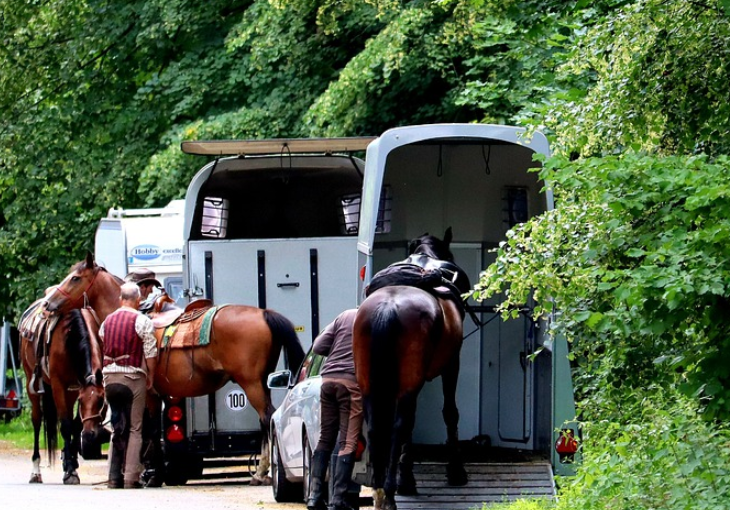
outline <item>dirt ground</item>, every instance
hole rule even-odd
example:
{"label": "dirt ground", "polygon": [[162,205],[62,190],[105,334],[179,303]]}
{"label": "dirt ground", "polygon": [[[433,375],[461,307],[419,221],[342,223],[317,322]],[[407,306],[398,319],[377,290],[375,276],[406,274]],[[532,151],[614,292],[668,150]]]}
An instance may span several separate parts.
{"label": "dirt ground", "polygon": [[77,486],[63,486],[60,456],[53,467],[49,467],[45,452],[41,452],[43,484],[28,484],[32,466],[31,451],[18,449],[6,442],[0,441],[0,499],[3,507],[15,510],[36,510],[51,507],[55,510],[77,510],[81,508],[114,508],[110,505],[122,505],[126,508],[143,508],[147,510],[167,510],[175,508],[194,508],[202,510],[305,510],[304,504],[278,504],[273,497],[271,487],[250,487],[246,478],[211,481],[193,481],[185,486],[135,490],[114,490],[106,488],[107,465],[105,460],[80,461],[79,475],[82,483]]}

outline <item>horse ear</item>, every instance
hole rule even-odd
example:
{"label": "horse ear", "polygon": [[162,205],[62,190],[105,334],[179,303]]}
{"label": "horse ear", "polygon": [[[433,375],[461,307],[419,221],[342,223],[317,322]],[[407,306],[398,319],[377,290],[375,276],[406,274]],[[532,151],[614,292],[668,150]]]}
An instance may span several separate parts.
{"label": "horse ear", "polygon": [[93,255],[90,251],[87,251],[85,262],[87,268],[93,268],[95,265],[95,263]]}
{"label": "horse ear", "polygon": [[449,246],[452,240],[452,228],[450,227],[448,227],[444,235],[443,241]]}

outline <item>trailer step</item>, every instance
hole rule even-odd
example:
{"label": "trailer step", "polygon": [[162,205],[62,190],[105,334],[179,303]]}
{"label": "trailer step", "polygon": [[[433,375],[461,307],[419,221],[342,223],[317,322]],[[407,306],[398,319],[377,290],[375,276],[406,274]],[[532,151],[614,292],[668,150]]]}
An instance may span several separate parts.
{"label": "trailer step", "polygon": [[555,490],[552,468],[549,462],[545,461],[519,463],[471,463],[465,465],[469,480],[468,484],[462,487],[450,487],[446,481],[446,463],[425,462],[414,464],[414,472],[418,489],[418,496],[396,496],[398,510],[418,510],[422,509],[457,510],[479,509],[484,504],[500,503],[527,498],[555,498]]}

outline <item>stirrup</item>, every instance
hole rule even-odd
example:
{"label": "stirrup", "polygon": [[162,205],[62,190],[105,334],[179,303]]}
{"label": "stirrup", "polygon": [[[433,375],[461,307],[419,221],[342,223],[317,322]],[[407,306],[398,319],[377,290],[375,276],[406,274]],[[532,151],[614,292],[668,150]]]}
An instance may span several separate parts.
{"label": "stirrup", "polygon": [[41,382],[40,387],[37,387],[37,374],[34,370],[29,386],[30,390],[33,394],[41,394],[45,393],[45,390]]}

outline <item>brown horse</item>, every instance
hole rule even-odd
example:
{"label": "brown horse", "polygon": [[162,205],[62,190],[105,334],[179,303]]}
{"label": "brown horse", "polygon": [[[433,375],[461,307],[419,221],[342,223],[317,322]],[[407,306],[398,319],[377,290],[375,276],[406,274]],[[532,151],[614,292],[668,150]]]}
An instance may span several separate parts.
{"label": "brown horse", "polygon": [[[26,378],[26,386],[31,406],[31,417],[34,431],[33,468],[29,483],[42,483],[40,464],[39,439],[41,427],[45,428],[47,453],[51,464],[55,461],[59,425],[64,444],[62,451],[63,465],[63,483],[73,485],[81,483],[77,472],[79,451],[85,459],[99,458],[101,454],[101,443],[108,440],[108,433],[102,425],[105,412],[104,391],[101,378],[102,352],[97,334],[98,326],[88,310],[73,310],[59,318],[54,329],[44,313],[44,299],[33,304],[23,315],[20,326],[20,353]],[[78,412],[74,416],[74,406],[78,400]],[[38,359],[39,343],[41,350],[43,359]],[[44,345],[50,333],[50,342]]]}
{"label": "brown horse", "polygon": [[[447,444],[450,453],[447,474],[449,485],[465,485],[467,478],[458,449],[458,410],[456,404],[456,388],[459,370],[459,356],[463,338],[463,308],[459,294],[468,290],[468,280],[453,262],[453,256],[450,251],[451,231],[449,227],[443,241],[427,234],[411,242],[409,259],[376,275],[368,291],[369,295],[358,308],[353,333],[353,347],[357,378],[363,394],[369,453],[373,472],[372,485],[375,492],[375,507],[379,509],[396,509],[395,493],[414,495],[416,490],[409,447],[415,422],[417,396],[425,382],[441,375],[444,399],[443,415],[447,430]],[[402,279],[406,284],[399,284],[399,272],[411,269]],[[386,284],[374,290],[376,280]]]}
{"label": "brown horse", "polygon": [[[240,385],[259,416],[262,434],[261,458],[255,477],[257,481],[265,481],[269,467],[269,422],[274,409],[266,382],[268,374],[275,370],[280,353],[284,348],[289,366],[298,367],[304,357],[304,352],[291,322],[277,312],[244,305],[228,305],[219,309],[212,322],[209,344],[182,349],[160,349],[153,387],[159,394],[178,397],[193,397],[211,394],[222,387],[231,379]],[[75,265],[68,276],[47,298],[47,310],[62,312],[77,307],[86,302],[96,310],[101,320],[118,307],[121,281],[94,262],[92,254],[88,254],[85,260]]]}

